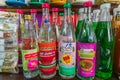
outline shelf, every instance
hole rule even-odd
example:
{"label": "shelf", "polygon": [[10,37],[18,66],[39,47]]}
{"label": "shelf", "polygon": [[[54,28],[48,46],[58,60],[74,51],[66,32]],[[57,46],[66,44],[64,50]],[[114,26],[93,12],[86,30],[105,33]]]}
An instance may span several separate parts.
{"label": "shelf", "polygon": [[[25,13],[29,13],[30,9],[37,9],[37,10],[40,14],[42,11],[42,7],[40,6],[21,6],[23,7],[19,6],[0,6],[0,9],[5,9],[9,12],[16,12],[17,9],[21,9],[24,10]],[[59,12],[63,12],[64,10],[63,5],[51,5],[50,11],[51,13],[51,9],[54,7],[58,7],[59,8]],[[75,10],[73,11],[78,12],[79,8],[84,7],[81,5],[72,5],[72,10]],[[93,11],[94,9],[98,9],[101,7],[98,5],[93,5],[92,7]],[[112,4],[111,7],[111,12],[112,12],[114,8],[118,6],[117,4]]]}

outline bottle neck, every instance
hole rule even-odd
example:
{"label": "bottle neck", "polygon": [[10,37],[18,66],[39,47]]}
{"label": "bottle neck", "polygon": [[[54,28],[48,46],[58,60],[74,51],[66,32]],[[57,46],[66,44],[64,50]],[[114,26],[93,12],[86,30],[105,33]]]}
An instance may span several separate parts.
{"label": "bottle neck", "polygon": [[105,8],[101,10],[100,19],[100,21],[111,21],[111,16],[110,15],[109,8]]}
{"label": "bottle neck", "polygon": [[33,26],[31,25],[33,25],[31,21],[32,20],[26,19],[25,22],[25,30],[29,30],[33,29]]}
{"label": "bottle neck", "polygon": [[46,21],[44,20],[49,20],[49,8],[43,8],[42,11],[43,12],[42,17],[42,22]]}
{"label": "bottle neck", "polygon": [[64,11],[64,15],[65,13],[64,18],[64,22],[71,23],[72,23],[71,16],[71,8],[65,8]]}
{"label": "bottle neck", "polygon": [[87,10],[87,18],[90,22],[91,20],[91,7],[88,7]]}
{"label": "bottle neck", "polygon": [[37,13],[31,13],[32,18],[33,20],[33,24],[37,23],[36,22],[36,17]]}
{"label": "bottle neck", "polygon": [[24,14],[19,14],[19,19],[20,23],[22,23],[23,15]]}
{"label": "bottle neck", "polygon": [[53,12],[52,15],[52,22],[53,24],[57,24],[58,22],[58,12]]}

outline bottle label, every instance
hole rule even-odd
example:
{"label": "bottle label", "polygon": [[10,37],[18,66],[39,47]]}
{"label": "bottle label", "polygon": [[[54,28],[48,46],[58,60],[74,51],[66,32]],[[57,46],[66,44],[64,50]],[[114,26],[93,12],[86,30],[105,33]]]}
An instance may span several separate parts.
{"label": "bottle label", "polygon": [[95,76],[95,72],[96,58],[96,43],[82,43],[78,42],[77,45],[77,74],[81,76],[87,77],[91,77]]}
{"label": "bottle label", "polygon": [[60,73],[67,76],[72,75],[74,75],[76,71],[75,72],[76,65],[75,67],[76,63],[76,43],[74,42],[64,42],[60,41],[59,44],[59,69]]}
{"label": "bottle label", "polygon": [[40,65],[40,70],[41,74],[45,74],[48,75],[53,74],[56,70],[56,64],[52,64],[54,65],[44,66]]}
{"label": "bottle label", "polygon": [[32,70],[30,71],[37,69],[38,65],[38,49],[34,49],[30,50],[22,50],[22,56],[23,66],[23,70],[26,71]]}
{"label": "bottle label", "polygon": [[39,64],[42,65],[46,65],[46,66],[56,63],[56,41],[48,43],[39,43],[39,47],[40,51],[39,56]]}

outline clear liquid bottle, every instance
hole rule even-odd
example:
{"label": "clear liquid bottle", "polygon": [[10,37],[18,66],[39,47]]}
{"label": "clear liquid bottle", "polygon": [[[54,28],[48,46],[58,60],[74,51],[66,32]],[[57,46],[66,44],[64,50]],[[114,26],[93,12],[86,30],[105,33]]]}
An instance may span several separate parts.
{"label": "clear liquid bottle", "polygon": [[71,5],[70,3],[66,3],[65,5],[64,3],[64,20],[61,32],[59,44],[59,76],[60,74],[61,78],[66,79],[70,79],[75,77],[76,71],[76,41],[75,34],[72,21],[71,20]]}
{"label": "clear liquid bottle", "polygon": [[42,24],[40,28],[38,41],[39,49],[39,63],[40,77],[44,79],[48,79],[53,78],[56,74],[56,37],[53,27],[51,25],[49,15],[49,11],[50,5],[47,3],[43,3],[42,6]]}
{"label": "clear liquid bottle", "polygon": [[110,7],[110,4],[106,4],[108,3],[101,5],[101,7],[100,20],[96,29],[96,35],[98,44],[96,45],[98,46],[97,51],[97,67],[96,76],[103,79],[110,79],[112,75],[113,64],[113,60],[114,44],[114,37],[112,27],[111,21],[110,10],[109,11]]}
{"label": "clear liquid bottle", "polygon": [[29,15],[25,15],[25,23],[24,27],[25,25],[24,29],[24,33],[22,35],[22,57],[23,71],[25,78],[33,78],[37,77],[39,72],[38,67],[38,48],[36,42],[36,37],[34,27],[32,21],[32,17]]}
{"label": "clear liquid bottle", "polygon": [[91,18],[91,10],[92,2],[90,1],[87,2],[86,3],[85,1],[84,6],[87,7],[87,16],[84,20],[81,28],[80,29],[79,35],[77,39],[77,77],[82,80],[94,80],[95,73],[96,61],[96,45],[97,43],[95,33],[93,28],[93,24]]}
{"label": "clear liquid bottle", "polygon": [[23,12],[24,14],[23,10],[19,9],[17,11],[18,15],[19,14],[18,27],[18,49],[19,55],[18,66],[21,67],[22,67],[22,56],[21,52],[22,42],[22,35],[24,24],[24,22],[23,17],[24,19]]}
{"label": "clear liquid bottle", "polygon": [[39,30],[37,17],[37,10],[35,9],[31,9],[31,14],[32,18],[35,31],[37,39],[38,39],[38,34]]}

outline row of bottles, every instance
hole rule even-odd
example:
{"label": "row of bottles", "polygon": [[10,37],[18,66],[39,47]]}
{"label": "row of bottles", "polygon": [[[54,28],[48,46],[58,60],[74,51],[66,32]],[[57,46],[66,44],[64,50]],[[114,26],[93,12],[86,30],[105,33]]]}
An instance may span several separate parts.
{"label": "row of bottles", "polygon": [[79,17],[77,25],[76,32],[75,32],[72,18],[71,13],[71,3],[68,3],[64,4],[64,16],[62,24],[62,28],[59,21],[58,20],[58,8],[53,8],[52,11],[52,21],[50,21],[50,17],[49,12],[50,5],[47,3],[42,4],[42,21],[40,29],[38,29],[38,22],[36,18],[36,10],[31,10],[31,16],[26,14],[23,18],[23,12],[20,10],[18,11],[20,16],[19,19],[19,23],[20,25],[19,30],[21,30],[21,32],[19,32],[20,38],[19,36],[20,49],[22,53],[22,60],[24,75],[27,78],[32,78],[37,76],[38,74],[41,78],[46,79],[53,78],[56,74],[56,70],[58,66],[59,70],[59,74],[62,78],[67,79],[74,78],[77,73],[78,78],[82,79],[83,80],[93,80],[95,76],[105,79],[107,79],[111,78],[112,74],[114,43],[114,38],[112,29],[111,18],[109,10],[110,8],[110,4],[105,4],[101,5],[101,10],[97,10],[92,13],[94,13],[94,17],[91,16],[91,11],[92,3],[93,2],[89,1],[84,3],[84,7],[79,10]]}

